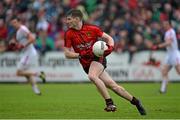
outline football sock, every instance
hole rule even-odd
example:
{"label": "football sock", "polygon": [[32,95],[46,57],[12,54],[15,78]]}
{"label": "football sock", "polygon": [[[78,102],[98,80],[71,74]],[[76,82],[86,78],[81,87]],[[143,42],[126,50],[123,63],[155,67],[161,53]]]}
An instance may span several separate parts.
{"label": "football sock", "polygon": [[106,103],[106,105],[113,105],[113,101],[110,97],[109,99],[105,99]]}
{"label": "football sock", "polygon": [[161,92],[165,92],[166,91],[167,81],[168,80],[163,80],[161,84],[161,89],[160,90]]}
{"label": "football sock", "polygon": [[137,105],[139,101],[138,99],[137,99],[133,96],[133,98],[130,102],[132,103],[130,104]]}
{"label": "football sock", "polygon": [[40,90],[38,89],[37,85],[33,85],[32,88],[35,94],[41,94]]}

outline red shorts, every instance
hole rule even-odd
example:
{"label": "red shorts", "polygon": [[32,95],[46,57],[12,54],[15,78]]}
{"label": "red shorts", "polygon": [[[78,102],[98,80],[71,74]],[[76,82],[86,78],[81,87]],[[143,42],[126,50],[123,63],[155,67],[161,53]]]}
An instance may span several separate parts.
{"label": "red shorts", "polygon": [[94,58],[86,60],[85,59],[81,60],[80,61],[81,64],[85,72],[88,74],[91,62],[94,61],[101,63],[104,67],[104,68],[108,67],[105,65],[107,65],[107,61],[105,57],[94,57]]}

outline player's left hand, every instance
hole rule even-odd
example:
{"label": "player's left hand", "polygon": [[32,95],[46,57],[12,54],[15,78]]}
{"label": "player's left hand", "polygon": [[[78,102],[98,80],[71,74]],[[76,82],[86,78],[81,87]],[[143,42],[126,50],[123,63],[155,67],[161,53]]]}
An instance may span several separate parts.
{"label": "player's left hand", "polygon": [[108,49],[104,51],[104,56],[107,56],[113,51],[114,47],[107,44],[106,44],[108,47]]}
{"label": "player's left hand", "polygon": [[157,45],[153,45],[151,48],[151,50],[155,50],[159,49],[159,46]]}
{"label": "player's left hand", "polygon": [[21,44],[16,44],[16,50],[20,50],[24,48],[25,46]]}

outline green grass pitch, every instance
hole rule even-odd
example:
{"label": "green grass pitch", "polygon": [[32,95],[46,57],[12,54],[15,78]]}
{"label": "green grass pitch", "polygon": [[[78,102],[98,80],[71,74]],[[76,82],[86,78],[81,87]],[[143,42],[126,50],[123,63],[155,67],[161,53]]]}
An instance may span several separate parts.
{"label": "green grass pitch", "polygon": [[134,95],[140,98],[145,107],[147,112],[147,116],[142,116],[137,112],[136,108],[127,101],[116,95],[115,93],[111,92],[110,93],[118,109],[117,112],[110,112],[108,113],[103,110],[105,106],[104,101],[99,94],[96,89],[94,85],[90,83],[86,84],[76,83],[78,84],[39,84],[40,88],[42,92],[42,96],[38,96],[33,93],[29,84],[0,84],[0,119],[11,118],[21,119],[19,118],[28,119],[26,118],[32,119],[36,118],[37,119],[45,118],[46,119],[130,119],[164,119],[180,119],[180,83],[169,83],[167,94],[162,94],[158,93],[160,85],[159,83],[119,83],[127,90]]}

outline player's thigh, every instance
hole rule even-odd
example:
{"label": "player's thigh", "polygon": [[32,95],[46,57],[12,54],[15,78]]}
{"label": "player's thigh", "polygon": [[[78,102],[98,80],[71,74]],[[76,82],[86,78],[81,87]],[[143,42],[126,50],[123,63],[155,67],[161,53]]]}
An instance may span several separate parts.
{"label": "player's thigh", "polygon": [[93,76],[98,76],[99,78],[99,75],[103,72],[104,68],[104,67],[101,63],[94,61],[92,61],[90,65],[89,71],[88,75]]}
{"label": "player's thigh", "polygon": [[172,66],[167,64],[163,64],[165,65],[162,65],[161,69],[162,75],[167,75],[170,70],[171,70]]}
{"label": "player's thigh", "polygon": [[176,70],[179,75],[180,75],[180,64],[177,64],[175,67]]}
{"label": "player's thigh", "polygon": [[27,55],[23,55],[17,65],[17,67],[18,71],[22,71],[28,69],[30,67],[29,64],[29,56]]}
{"label": "player's thigh", "polygon": [[180,53],[178,52],[175,59],[176,60],[175,67],[176,70],[179,75],[180,73]]}
{"label": "player's thigh", "polygon": [[100,78],[104,83],[107,87],[111,88],[117,85],[117,84],[105,70],[104,70],[100,76],[99,75]]}
{"label": "player's thigh", "polygon": [[37,66],[38,62],[38,57],[35,55],[23,55],[20,60],[17,66],[17,69],[20,71],[29,70],[29,69]]}

